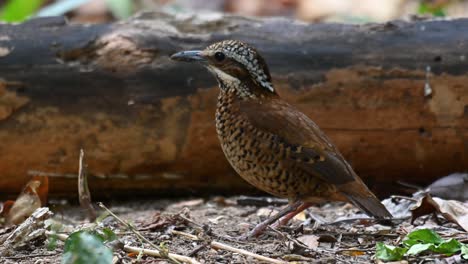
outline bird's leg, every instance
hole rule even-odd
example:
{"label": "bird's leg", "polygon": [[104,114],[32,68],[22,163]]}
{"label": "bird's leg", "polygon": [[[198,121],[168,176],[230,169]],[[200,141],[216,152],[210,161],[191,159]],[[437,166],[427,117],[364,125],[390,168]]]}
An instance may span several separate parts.
{"label": "bird's leg", "polygon": [[274,226],[276,228],[283,225],[287,224],[290,220],[291,219],[301,212],[313,205],[313,204],[308,202],[304,202],[293,211],[288,213],[279,220]]}
{"label": "bird's leg", "polygon": [[293,213],[300,207],[304,204],[304,203],[300,201],[296,201],[296,202],[291,203],[279,212],[273,216],[264,221],[259,224],[252,230],[245,235],[242,236],[238,239],[242,240],[246,240],[253,237],[256,237],[263,233],[267,227],[275,222],[282,217],[291,213]]}

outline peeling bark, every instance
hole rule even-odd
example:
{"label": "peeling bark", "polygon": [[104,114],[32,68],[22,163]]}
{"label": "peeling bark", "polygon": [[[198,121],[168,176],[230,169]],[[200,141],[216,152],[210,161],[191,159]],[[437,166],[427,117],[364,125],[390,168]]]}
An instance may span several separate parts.
{"label": "peeling bark", "polygon": [[32,173],[50,175],[51,195],[76,196],[76,175],[80,147],[87,152],[90,177],[89,184],[94,197],[134,194],[165,194],[201,192],[245,191],[249,187],[234,173],[225,159],[215,135],[214,118],[217,90],[215,80],[201,66],[171,62],[167,56],[179,50],[201,48],[221,39],[239,39],[255,45],[262,53],[270,66],[276,88],[284,99],[299,107],[322,127],[369,185],[381,194],[392,192],[391,186],[398,180],[425,185],[444,175],[468,169],[468,85],[466,54],[468,42],[468,20],[401,22],[368,25],[308,24],[282,19],[255,19],[232,16],[179,18],[159,13],[146,13],[131,20],[113,24],[86,25],[69,25],[61,18],[35,19],[19,25],[0,25],[0,187],[0,194],[16,194]]}

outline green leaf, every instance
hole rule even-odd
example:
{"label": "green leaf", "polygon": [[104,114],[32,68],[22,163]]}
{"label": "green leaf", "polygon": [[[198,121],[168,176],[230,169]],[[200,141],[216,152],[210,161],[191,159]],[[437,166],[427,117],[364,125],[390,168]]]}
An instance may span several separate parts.
{"label": "green leaf", "polygon": [[47,250],[51,251],[55,250],[55,249],[57,245],[58,238],[56,234],[54,233],[49,236],[48,237]]}
{"label": "green leaf", "polygon": [[433,249],[434,252],[440,253],[448,255],[452,255],[460,251],[462,244],[458,241],[452,238],[452,239],[445,241],[444,241]]}
{"label": "green leaf", "polygon": [[8,2],[0,13],[0,20],[8,22],[20,22],[26,19],[30,16],[33,15],[42,4],[44,0],[10,0]]}
{"label": "green leaf", "polygon": [[430,14],[433,16],[439,17],[443,17],[446,15],[444,10],[444,6],[438,6],[436,7],[426,3],[422,3],[419,5],[418,12],[418,13],[422,15],[425,14]]}
{"label": "green leaf", "polygon": [[115,17],[119,19],[123,19],[127,18],[131,16],[133,12],[133,1],[131,0],[106,0],[107,5],[110,10]]}
{"label": "green leaf", "polygon": [[408,234],[406,240],[402,242],[405,246],[410,247],[416,244],[439,244],[443,242],[442,238],[435,232],[433,230],[427,229],[419,229]]}
{"label": "green leaf", "polygon": [[84,231],[79,231],[70,235],[65,242],[64,253],[61,264],[101,264],[112,263],[112,250],[107,247],[103,244],[103,240],[98,235],[94,234]]}
{"label": "green leaf", "polygon": [[406,255],[416,255],[422,252],[430,249],[434,247],[434,245],[432,244],[413,244],[406,253]]}
{"label": "green leaf", "polygon": [[118,238],[116,234],[109,228],[106,227],[102,229],[102,236],[105,241],[108,242],[116,240]]}
{"label": "green leaf", "polygon": [[386,261],[394,261],[401,260],[408,249],[406,248],[397,247],[389,245],[385,245],[385,244],[381,242],[377,242],[376,249],[376,257],[381,260]]}
{"label": "green leaf", "polygon": [[461,258],[467,260],[468,260],[468,245],[466,244],[462,244],[461,249]]}

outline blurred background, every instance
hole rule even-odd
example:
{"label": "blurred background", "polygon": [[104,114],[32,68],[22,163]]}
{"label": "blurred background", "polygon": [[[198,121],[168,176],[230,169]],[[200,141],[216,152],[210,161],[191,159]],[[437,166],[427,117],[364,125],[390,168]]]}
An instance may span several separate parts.
{"label": "blurred background", "polygon": [[252,16],[283,16],[309,22],[331,22],[354,23],[382,22],[397,19],[410,19],[430,17],[464,17],[468,15],[468,1],[458,0],[390,0],[381,1],[369,0],[227,0],[91,0],[2,0],[0,4],[1,9],[0,20],[8,22],[19,22],[33,16],[49,16],[66,15],[71,22],[82,23],[103,23],[126,18],[138,12],[153,10],[185,14],[189,12],[222,12]]}

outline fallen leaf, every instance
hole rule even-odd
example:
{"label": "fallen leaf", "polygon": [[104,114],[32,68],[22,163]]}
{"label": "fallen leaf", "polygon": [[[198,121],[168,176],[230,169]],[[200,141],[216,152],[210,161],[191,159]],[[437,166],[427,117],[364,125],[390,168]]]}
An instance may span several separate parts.
{"label": "fallen leaf", "polygon": [[127,254],[128,257],[135,258],[138,256],[138,253],[134,252],[131,252]]}
{"label": "fallen leaf", "polygon": [[384,200],[383,199],[382,203],[388,210],[393,216],[395,218],[403,218],[410,217],[411,215],[410,208],[415,205],[414,204],[415,202],[409,199],[388,198]]}
{"label": "fallen leaf", "polygon": [[332,235],[324,234],[325,235],[321,235],[318,240],[320,242],[329,243],[333,243],[337,242],[337,239],[333,236]]}
{"label": "fallen leaf", "polygon": [[41,201],[35,190],[40,186],[40,181],[33,180],[27,183],[25,188],[16,200],[10,210],[6,218],[7,225],[16,225],[21,223],[25,220],[37,209],[41,207]]}
{"label": "fallen leaf", "polygon": [[461,227],[466,231],[468,231],[468,205],[458,201],[452,200],[446,200],[439,198],[435,197],[431,197],[430,194],[426,194],[425,196],[421,198],[414,208],[411,209],[412,213],[412,218],[411,223],[413,223],[418,217],[429,214],[434,213],[440,213],[443,217],[449,221],[457,224]]}
{"label": "fallen leaf", "polygon": [[140,231],[145,231],[149,230],[154,231],[160,229],[162,229],[170,225],[174,225],[178,224],[179,220],[179,219],[170,215],[163,215],[158,211],[153,214],[152,218],[147,221],[143,222],[139,228],[137,229]]}
{"label": "fallen leaf", "polygon": [[468,173],[455,173],[439,179],[428,186],[429,191],[432,196],[440,197],[446,199],[456,200],[460,201],[464,201],[468,200]]}
{"label": "fallen leaf", "polygon": [[1,207],[0,208],[0,216],[4,216],[8,215],[9,212],[14,203],[14,201],[10,200],[5,201],[7,202],[2,203]]}
{"label": "fallen leaf", "polygon": [[293,217],[293,221],[294,220],[302,221],[302,222],[306,220],[306,213],[303,211],[299,213]]}
{"label": "fallen leaf", "polygon": [[41,205],[44,206],[46,205],[47,201],[48,194],[49,188],[48,190],[49,186],[48,177],[46,176],[33,176],[31,180],[32,181],[37,181],[40,183],[38,187],[34,190],[30,190],[31,192],[35,192],[38,196],[41,201]]}
{"label": "fallen leaf", "polygon": [[412,246],[416,244],[424,243],[431,244],[438,244],[442,242],[443,242],[443,240],[434,230],[428,229],[420,229],[413,231],[407,235],[406,239],[402,242],[407,246]]}
{"label": "fallen leaf", "polygon": [[279,212],[273,209],[265,208],[260,208],[259,210],[258,208],[256,215],[259,216],[270,217],[278,213]]}
{"label": "fallen leaf", "polygon": [[377,242],[376,248],[376,252],[375,254],[377,259],[383,260],[386,261],[394,261],[401,260],[408,249],[407,248],[397,247],[389,245],[385,245],[385,244],[381,242]]}
{"label": "fallen leaf", "polygon": [[113,254],[112,250],[105,246],[101,237],[95,234],[84,231],[77,231],[69,236],[65,242],[65,244],[62,259],[62,263],[87,263],[91,264],[106,263],[112,263],[112,258]]}
{"label": "fallen leaf", "polygon": [[319,237],[315,235],[303,235],[297,238],[297,240],[301,242],[305,245],[310,249],[314,250],[317,249],[317,248],[319,244]]}
{"label": "fallen leaf", "polygon": [[342,254],[345,255],[353,257],[365,255],[365,252],[361,250],[355,249],[348,249],[350,250],[346,250],[342,251]]}

